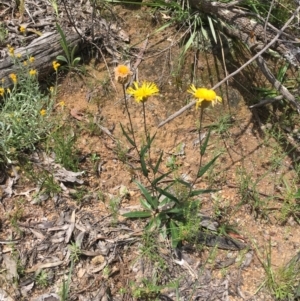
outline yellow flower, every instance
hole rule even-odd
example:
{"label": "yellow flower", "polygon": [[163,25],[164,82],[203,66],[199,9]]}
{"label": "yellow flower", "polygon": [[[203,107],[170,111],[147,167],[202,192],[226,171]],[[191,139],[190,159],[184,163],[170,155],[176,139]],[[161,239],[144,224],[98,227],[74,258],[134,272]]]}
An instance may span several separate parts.
{"label": "yellow flower", "polygon": [[26,28],[25,27],[21,25],[19,28],[19,31],[24,34],[26,32]]}
{"label": "yellow flower", "polygon": [[115,75],[115,80],[121,84],[126,84],[129,80],[132,73],[130,70],[130,68],[125,65],[119,65],[114,69]]}
{"label": "yellow flower", "polygon": [[53,65],[54,70],[57,71],[59,66],[61,65],[56,61],[53,61],[52,65]]}
{"label": "yellow flower", "polygon": [[17,58],[21,58],[22,55],[19,53],[15,56],[17,56]]}
{"label": "yellow flower", "polygon": [[62,107],[66,106],[65,105],[65,103],[66,102],[63,101],[59,102],[59,105]]}
{"label": "yellow flower", "polygon": [[27,61],[24,61],[23,64],[25,66],[27,66]]}
{"label": "yellow flower", "polygon": [[159,91],[155,83],[149,82],[143,82],[140,88],[139,86],[140,85],[136,82],[133,83],[134,87],[135,88],[129,87],[126,92],[130,95],[134,96],[135,100],[139,103],[140,102],[145,102],[148,98],[150,96],[158,93]]}
{"label": "yellow flower", "polygon": [[37,73],[36,69],[31,69],[29,72],[30,76],[35,76]]}
{"label": "yellow flower", "polygon": [[7,89],[7,93],[11,93],[11,91],[8,87]]}
{"label": "yellow flower", "polygon": [[30,63],[33,63],[35,60],[35,58],[31,56],[30,56],[28,60],[29,60]]}
{"label": "yellow flower", "polygon": [[192,84],[188,90],[187,92],[192,94],[196,99],[196,108],[197,108],[202,105],[200,104],[204,101],[207,101],[212,103],[212,107],[213,106],[219,102],[222,102],[222,98],[216,94],[214,90],[203,88],[197,88]]}
{"label": "yellow flower", "polygon": [[42,116],[46,115],[46,110],[44,109],[43,108],[40,112],[41,117]]}
{"label": "yellow flower", "polygon": [[10,45],[8,44],[7,46],[9,54],[12,56],[14,56],[14,48]]}
{"label": "yellow flower", "polygon": [[0,87],[0,96],[3,96],[5,91],[6,90],[2,87]]}
{"label": "yellow flower", "polygon": [[52,85],[49,89],[50,93],[54,93],[54,87]]}
{"label": "yellow flower", "polygon": [[17,78],[16,74],[13,73],[9,75],[9,76],[15,85],[17,82]]}

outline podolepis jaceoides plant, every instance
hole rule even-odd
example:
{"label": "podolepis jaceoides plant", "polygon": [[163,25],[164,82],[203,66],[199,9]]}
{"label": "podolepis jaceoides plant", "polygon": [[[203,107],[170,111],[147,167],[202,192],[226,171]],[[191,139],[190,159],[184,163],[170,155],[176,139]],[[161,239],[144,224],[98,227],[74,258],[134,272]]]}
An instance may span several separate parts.
{"label": "podolepis jaceoides plant", "polygon": [[[17,71],[2,79],[2,88],[0,85],[0,97],[2,98],[0,114],[0,135],[1,139],[0,150],[0,162],[8,163],[16,157],[20,151],[27,150],[33,150],[40,141],[45,138],[52,126],[50,115],[53,103],[51,97],[45,95],[41,92],[37,76],[37,70],[33,68],[35,57],[23,57],[19,54],[15,54],[14,48],[8,45],[8,52],[15,66]],[[4,86],[9,86],[12,88],[4,88]]]}
{"label": "podolepis jaceoides plant", "polygon": [[[149,185],[149,189],[143,184],[137,181],[136,183],[143,196],[140,201],[144,211],[129,212],[123,215],[128,218],[150,218],[146,230],[155,230],[159,229],[161,233],[170,237],[172,242],[172,246],[176,247],[180,241],[180,226],[185,223],[189,212],[197,210],[200,201],[193,198],[204,193],[210,192],[212,190],[194,189],[196,181],[203,176],[208,169],[215,161],[219,155],[216,156],[209,162],[202,167],[202,159],[205,153],[207,147],[210,134],[210,129],[203,144],[200,142],[200,155],[199,168],[195,180],[190,183],[181,178],[176,176],[165,185],[162,181],[174,171],[171,170],[165,173],[160,170],[160,166],[163,160],[163,152],[162,150],[157,161],[153,162],[151,155],[151,147],[157,133],[151,136],[147,126],[145,104],[148,99],[159,92],[159,90],[155,83],[145,81],[141,84],[134,82],[133,87],[129,87],[126,91],[125,85],[129,81],[131,74],[130,70],[126,65],[121,65],[115,68],[116,80],[123,86],[124,101],[125,107],[129,121],[129,126],[126,130],[121,123],[121,130],[127,140],[137,152],[140,162],[142,174]],[[140,146],[138,145],[135,133],[135,130],[128,105],[126,93],[134,97],[135,101],[143,106],[143,116],[144,138]],[[205,88],[196,88],[193,84],[188,91],[196,98],[196,108],[201,107],[200,116],[200,124],[202,120],[204,107],[210,103],[214,104],[222,100],[213,90],[209,90]],[[186,188],[186,192],[183,197],[178,197],[174,188],[178,182]],[[198,132],[200,138],[201,125]]]}
{"label": "podolepis jaceoides plant", "polygon": [[75,57],[76,50],[77,46],[76,45],[72,48],[70,48],[66,39],[66,37],[63,31],[59,25],[60,24],[56,24],[57,29],[61,37],[60,43],[63,49],[65,55],[58,55],[56,59],[66,63],[69,70],[80,70],[78,67],[78,65],[81,59],[80,57]]}

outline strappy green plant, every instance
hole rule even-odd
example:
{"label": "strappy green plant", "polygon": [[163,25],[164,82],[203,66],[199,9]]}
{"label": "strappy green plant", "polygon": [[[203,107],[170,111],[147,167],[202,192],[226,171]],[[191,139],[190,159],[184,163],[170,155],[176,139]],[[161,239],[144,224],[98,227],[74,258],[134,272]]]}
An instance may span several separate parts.
{"label": "strappy green plant", "polygon": [[79,67],[78,66],[81,59],[80,57],[75,57],[77,46],[76,44],[72,49],[70,46],[69,46],[64,33],[58,23],[56,23],[56,27],[61,37],[60,43],[63,49],[65,55],[59,55],[55,58],[67,64],[67,68],[70,70],[72,70],[81,71]]}

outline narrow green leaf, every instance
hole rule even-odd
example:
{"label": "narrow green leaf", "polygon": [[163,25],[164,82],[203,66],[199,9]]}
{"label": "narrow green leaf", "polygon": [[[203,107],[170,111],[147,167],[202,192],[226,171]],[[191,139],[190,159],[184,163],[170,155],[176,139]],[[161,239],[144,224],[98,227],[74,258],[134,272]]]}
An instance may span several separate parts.
{"label": "narrow green leaf", "polygon": [[297,193],[293,196],[298,199],[299,197],[300,199],[300,189],[298,189]]}
{"label": "narrow green leaf", "polygon": [[172,213],[176,214],[180,213],[182,214],[184,213],[183,208],[174,207],[176,208],[172,208],[168,210],[165,210],[164,212],[165,214]]}
{"label": "narrow green leaf", "polygon": [[141,183],[137,182],[136,183],[149,204],[151,205],[152,209],[157,209],[158,205],[158,200],[154,197],[152,197],[150,193],[148,191]]}
{"label": "narrow green leaf", "polygon": [[159,164],[160,165],[162,161],[163,151],[161,151],[160,156],[153,170],[153,173],[156,174],[159,168]]}
{"label": "narrow green leaf", "polygon": [[62,55],[58,55],[56,58],[56,59],[64,62],[68,64],[68,60],[63,56]]}
{"label": "narrow green leaf", "polygon": [[288,62],[287,64],[280,68],[277,76],[278,81],[282,83],[284,79],[284,77],[288,69],[289,65]]}
{"label": "narrow green leaf", "polygon": [[197,174],[197,178],[199,178],[204,175],[207,170],[211,167],[220,155],[220,154],[215,157],[208,163],[204,166],[199,168],[199,170]]}
{"label": "narrow green leaf", "polygon": [[155,31],[154,33],[157,33],[172,25],[173,24],[172,20],[171,22],[168,22],[156,30]]}
{"label": "narrow green leaf", "polygon": [[144,157],[141,156],[140,160],[141,162],[142,171],[144,176],[146,177],[148,176],[148,172],[145,160],[144,161]]}
{"label": "narrow green leaf", "polygon": [[59,33],[61,37],[61,39],[60,43],[65,53],[66,57],[68,61],[68,64],[71,60],[70,59],[70,55],[67,41],[65,35],[63,31],[59,25],[60,24],[56,23],[56,26]]}
{"label": "narrow green leaf", "polygon": [[157,132],[152,136],[153,137],[149,139],[148,142],[148,146],[150,147],[153,141],[156,136]]}
{"label": "narrow green leaf", "polygon": [[210,39],[208,38],[208,34],[206,30],[202,25],[201,23],[201,31],[203,36],[205,40],[206,40]]}
{"label": "narrow green leaf", "polygon": [[171,240],[172,244],[171,242],[173,248],[176,248],[180,240],[179,237],[179,231],[178,227],[173,220],[171,220],[169,226],[170,224]]}
{"label": "narrow green leaf", "polygon": [[157,178],[152,181],[152,186],[154,186],[160,181],[171,173],[173,172],[171,171],[167,172],[166,174],[164,174]]}
{"label": "narrow green leaf", "polygon": [[160,216],[156,216],[150,220],[146,228],[146,230],[153,230],[159,228],[161,224],[161,219],[158,217]]}
{"label": "narrow green leaf", "polygon": [[140,157],[141,165],[143,174],[146,178],[148,175],[148,171],[145,160],[145,155],[148,149],[149,149],[148,145],[144,145],[146,146],[143,146],[141,150]]}
{"label": "narrow green leaf", "polygon": [[152,210],[153,208],[152,207],[145,199],[141,198],[140,201],[141,205],[147,210]]}
{"label": "narrow green leaf", "polygon": [[160,208],[161,207],[165,205],[171,201],[168,197],[165,197],[159,204]]}
{"label": "narrow green leaf", "polygon": [[203,143],[201,146],[200,153],[202,157],[205,153],[208,143],[210,136],[211,131],[211,127],[210,127]]}
{"label": "narrow green leaf", "polygon": [[79,63],[81,59],[82,58],[78,57],[74,59],[72,63],[72,64],[75,68]]}
{"label": "narrow green leaf", "polygon": [[173,195],[165,190],[162,189],[158,187],[156,187],[157,191],[163,195],[176,202],[177,203],[179,203],[179,200]]}
{"label": "narrow green leaf", "polygon": [[202,194],[210,193],[219,191],[215,189],[199,189],[201,190],[197,190],[191,191],[190,195],[191,197],[196,196]]}
{"label": "narrow green leaf", "polygon": [[215,31],[214,26],[212,20],[209,16],[207,16],[209,23],[210,29],[214,39],[214,40],[217,45],[217,40]]}
{"label": "narrow green leaf", "polygon": [[131,145],[135,147],[135,143],[134,142],[129,136],[124,129],[121,123],[120,124],[122,131],[122,132],[125,136]]}
{"label": "narrow green leaf", "polygon": [[71,59],[73,62],[75,54],[76,53],[77,45],[76,45],[72,48],[71,53]]}
{"label": "narrow green leaf", "polygon": [[133,211],[135,212],[131,212],[123,214],[124,217],[131,218],[144,218],[151,217],[152,213],[151,211]]}
{"label": "narrow green leaf", "polygon": [[193,32],[190,37],[186,44],[185,45],[182,52],[181,51],[181,56],[184,56],[185,54],[192,44],[195,38],[196,32],[197,31],[193,31]]}
{"label": "narrow green leaf", "polygon": [[191,187],[191,184],[179,178],[175,180],[180,183],[189,188]]}

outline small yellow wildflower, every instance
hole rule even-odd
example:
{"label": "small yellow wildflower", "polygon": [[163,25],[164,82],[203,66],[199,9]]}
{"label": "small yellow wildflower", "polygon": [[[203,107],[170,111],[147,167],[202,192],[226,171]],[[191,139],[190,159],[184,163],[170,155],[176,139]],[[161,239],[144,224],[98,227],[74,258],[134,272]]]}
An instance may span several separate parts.
{"label": "small yellow wildflower", "polygon": [[41,117],[42,116],[46,115],[46,110],[44,109],[43,108],[40,112]]}
{"label": "small yellow wildflower", "polygon": [[23,35],[26,31],[26,28],[25,27],[21,25],[19,28],[19,30]]}
{"label": "small yellow wildflower", "polygon": [[54,93],[54,87],[52,85],[49,89],[50,93]]}
{"label": "small yellow wildflower", "polygon": [[16,74],[13,73],[9,75],[10,78],[13,82],[15,85],[17,82],[17,78]]}
{"label": "small yellow wildflower", "polygon": [[59,104],[62,108],[65,106],[65,102],[64,101],[60,101]]}
{"label": "small yellow wildflower", "polygon": [[7,93],[11,93],[11,91],[8,87],[7,89]]}
{"label": "small yellow wildflower", "polygon": [[134,87],[135,88],[129,87],[126,92],[130,95],[134,96],[135,100],[139,103],[141,102],[145,102],[148,98],[149,97],[159,92],[159,90],[155,83],[149,82],[143,82],[140,88],[139,86],[140,85],[136,82],[133,83]]}
{"label": "small yellow wildflower", "polygon": [[0,87],[0,96],[3,96],[5,91],[6,90],[2,87]]}
{"label": "small yellow wildflower", "polygon": [[197,109],[201,105],[203,101],[207,101],[212,103],[212,107],[213,106],[219,102],[222,102],[222,98],[216,94],[214,90],[203,88],[197,88],[192,84],[188,90],[187,92],[192,94],[196,99],[196,107]]}
{"label": "small yellow wildflower", "polygon": [[19,53],[15,56],[17,56],[17,58],[21,58],[22,55]]}
{"label": "small yellow wildflower", "polygon": [[130,68],[125,65],[119,65],[114,69],[115,75],[115,80],[121,84],[125,84],[129,81],[130,77],[132,74]]}
{"label": "small yellow wildflower", "polygon": [[31,56],[30,56],[28,60],[29,60],[30,63],[33,63],[35,60],[35,58]]}
{"label": "small yellow wildflower", "polygon": [[53,61],[52,65],[53,65],[54,70],[57,71],[59,66],[61,65],[56,61]]}
{"label": "small yellow wildflower", "polygon": [[35,76],[37,73],[36,69],[31,69],[29,72],[30,76]]}
{"label": "small yellow wildflower", "polygon": [[12,47],[12,46],[8,44],[7,46],[9,54],[12,56],[14,56],[14,47]]}
{"label": "small yellow wildflower", "polygon": [[25,66],[29,65],[28,64],[27,61],[24,61],[23,64]]}

